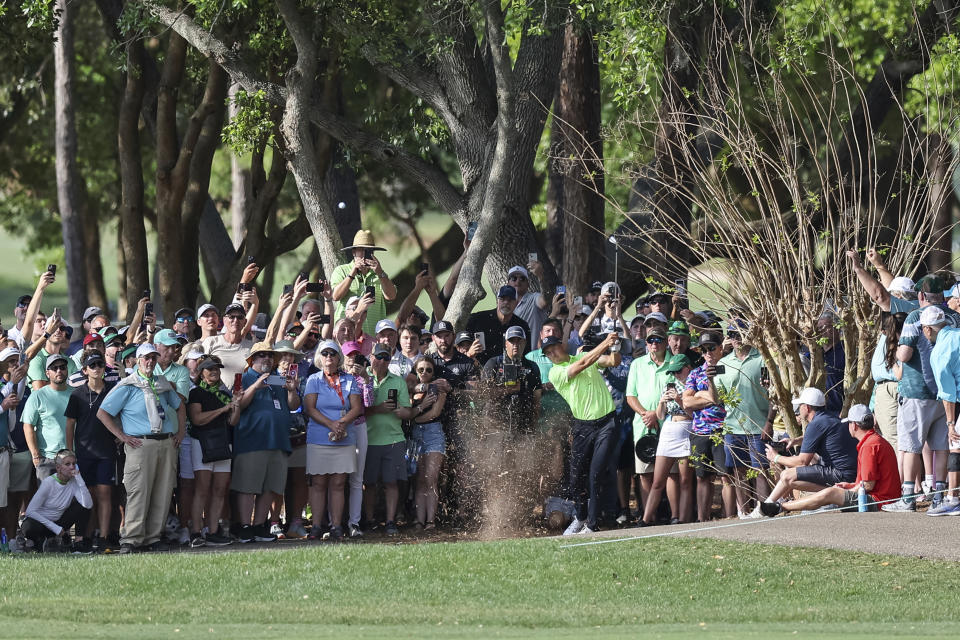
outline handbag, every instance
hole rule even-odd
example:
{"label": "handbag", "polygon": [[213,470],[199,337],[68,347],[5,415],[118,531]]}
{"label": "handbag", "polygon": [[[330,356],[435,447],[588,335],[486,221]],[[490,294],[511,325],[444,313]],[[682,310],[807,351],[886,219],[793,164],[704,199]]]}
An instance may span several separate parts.
{"label": "handbag", "polygon": [[307,440],[307,426],[306,419],[303,413],[291,413],[291,424],[289,432],[291,447],[295,448],[306,445]]}
{"label": "handbag", "polygon": [[228,428],[223,427],[193,429],[193,438],[200,444],[202,455],[202,462],[206,464],[229,459],[232,457],[230,445],[230,433]]}

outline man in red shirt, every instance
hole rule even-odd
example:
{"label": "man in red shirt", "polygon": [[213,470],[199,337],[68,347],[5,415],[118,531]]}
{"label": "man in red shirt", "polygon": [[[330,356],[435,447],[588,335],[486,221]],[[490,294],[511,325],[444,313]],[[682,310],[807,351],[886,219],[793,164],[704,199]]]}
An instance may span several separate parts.
{"label": "man in red shirt", "polygon": [[877,511],[880,503],[895,501],[901,497],[901,488],[895,452],[890,444],[874,430],[874,418],[865,405],[859,404],[851,407],[846,418],[842,422],[847,423],[851,436],[858,440],[857,478],[852,484],[842,482],[797,500],[779,503],[761,503],[761,511],[768,516],[773,516],[783,511],[795,511],[808,510],[830,505],[846,509],[858,507],[858,494],[861,484],[868,493],[869,511]]}

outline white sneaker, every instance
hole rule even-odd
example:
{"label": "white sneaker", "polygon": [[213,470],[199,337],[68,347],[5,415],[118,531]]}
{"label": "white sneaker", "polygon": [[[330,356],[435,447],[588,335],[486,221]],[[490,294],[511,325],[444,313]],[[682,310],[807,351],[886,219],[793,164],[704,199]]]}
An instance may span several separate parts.
{"label": "white sneaker", "polygon": [[756,507],[752,511],[748,513],[740,513],[740,519],[742,520],[757,519],[764,518],[764,514],[761,512],[759,502]]}
{"label": "white sneaker", "polygon": [[597,531],[585,525],[578,531],[573,535],[588,535],[592,534],[596,532]]}
{"label": "white sneaker", "polygon": [[883,504],[880,509],[885,512],[916,512],[916,502],[907,502],[901,498],[901,499],[891,503]]}
{"label": "white sneaker", "polygon": [[276,522],[272,522],[270,528],[270,534],[275,536],[279,539],[286,539],[282,527]]}
{"label": "white sneaker", "polygon": [[929,482],[924,479],[921,483],[921,495],[917,496],[916,500],[921,501],[932,501],[934,494],[934,486]]}
{"label": "white sneaker", "polygon": [[567,528],[562,535],[564,536],[568,536],[580,533],[583,528],[585,527],[585,523],[581,521],[575,517]]}

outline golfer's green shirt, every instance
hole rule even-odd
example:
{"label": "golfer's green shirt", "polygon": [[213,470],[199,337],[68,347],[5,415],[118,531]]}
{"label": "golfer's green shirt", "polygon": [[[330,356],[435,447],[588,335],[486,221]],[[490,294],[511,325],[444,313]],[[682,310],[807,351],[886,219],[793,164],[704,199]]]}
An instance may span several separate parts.
{"label": "golfer's green shirt", "polygon": [[596,363],[589,366],[572,379],[569,378],[569,367],[584,356],[584,354],[571,356],[569,361],[561,364],[554,364],[549,373],[549,380],[554,386],[556,390],[566,401],[575,419],[586,421],[597,420],[614,411],[615,407],[610,393]]}

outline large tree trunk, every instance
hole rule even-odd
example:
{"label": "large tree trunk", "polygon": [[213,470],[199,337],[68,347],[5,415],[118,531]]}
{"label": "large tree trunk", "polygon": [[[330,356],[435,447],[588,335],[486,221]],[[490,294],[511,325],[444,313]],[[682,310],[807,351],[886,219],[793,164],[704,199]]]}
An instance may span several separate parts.
{"label": "large tree trunk", "polygon": [[559,135],[557,160],[550,164],[562,174],[562,191],[560,201],[562,228],[562,280],[567,288],[568,300],[588,292],[591,281],[604,278],[605,225],[604,220],[603,144],[601,138],[601,107],[599,66],[592,33],[580,24],[568,23],[566,30],[555,111],[558,117],[553,124]]}
{"label": "large tree trunk", "polygon": [[118,147],[121,179],[120,236],[125,278],[121,292],[124,304],[118,306],[118,317],[130,320],[142,291],[149,286],[147,243],[144,222],[144,188],[138,123],[144,95],[142,72],[144,56],[142,40],[131,36],[127,46],[127,63],[126,84],[119,113],[118,128]]}
{"label": "large tree trunk", "polygon": [[85,191],[77,162],[76,108],[74,102],[75,66],[74,37],[74,23],[77,6],[65,0],[55,0],[55,6],[60,15],[54,47],[55,85],[55,142],[57,190],[66,265],[69,317],[75,321],[81,320],[83,311],[87,304],[87,267],[85,255],[83,223],[84,219],[84,199]]}

